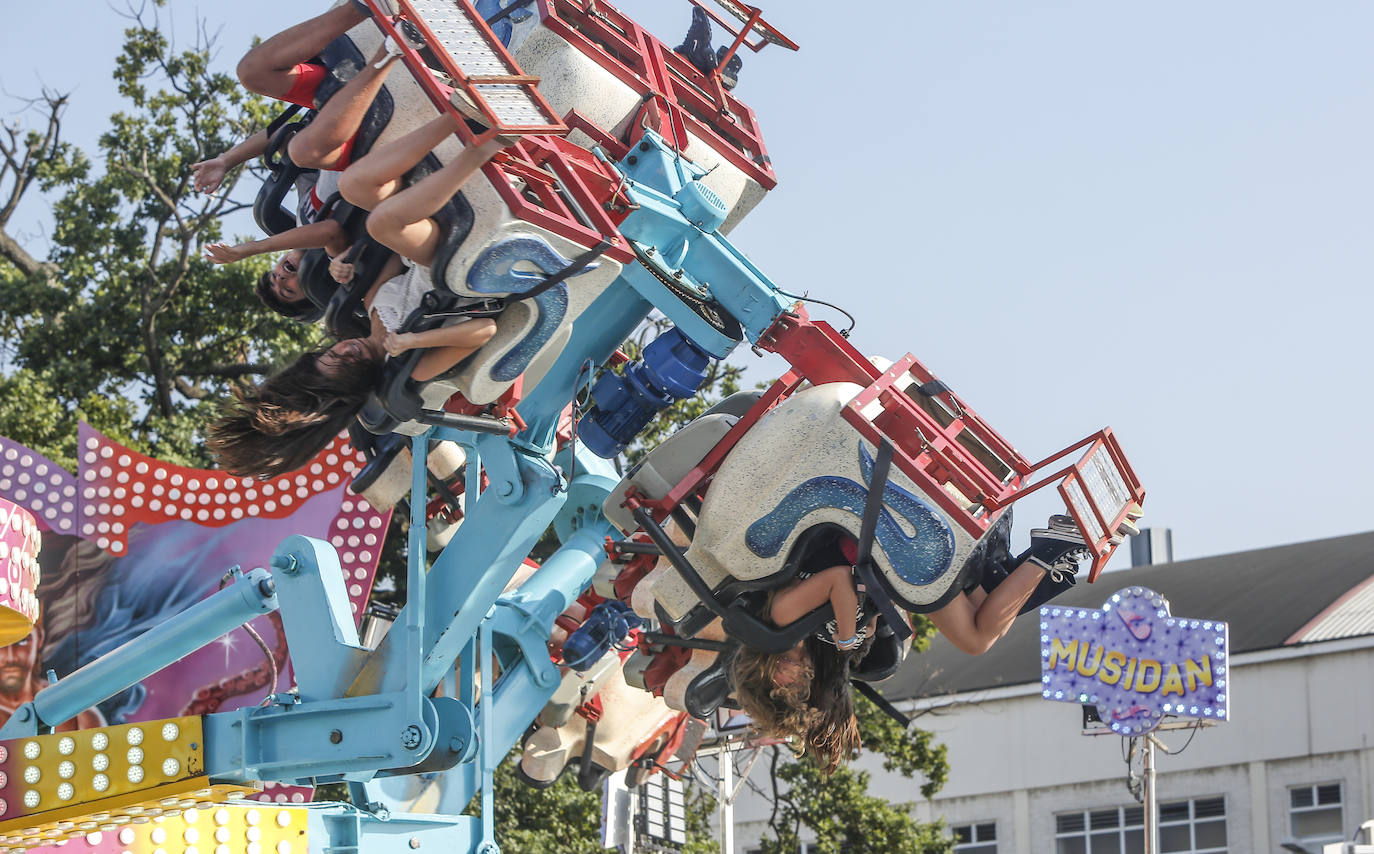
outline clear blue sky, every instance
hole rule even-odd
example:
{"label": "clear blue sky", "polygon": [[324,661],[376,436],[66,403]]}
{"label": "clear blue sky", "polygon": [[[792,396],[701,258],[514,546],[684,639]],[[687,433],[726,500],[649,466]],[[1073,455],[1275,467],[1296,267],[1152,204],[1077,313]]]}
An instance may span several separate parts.
{"label": "clear blue sky", "polygon": [[[1148,488],[1146,523],[1172,527],[1179,559],[1368,530],[1365,489],[1374,479],[1368,448],[1374,176],[1374,67],[1368,56],[1374,4],[1341,0],[1308,5],[1262,0],[1204,3],[786,3],[761,1],[769,18],[803,47],[796,55],[773,48],[746,58],[738,92],[759,114],[781,184],[734,233],[733,240],[782,286],[843,303],[860,319],[854,339],[863,350],[893,357],[914,351],[1030,458],[1039,458],[1104,425],[1114,426]],[[109,74],[124,22],[105,4],[49,4],[13,8],[3,37],[0,83],[10,95],[29,94],[40,84],[75,90],[67,122],[68,138],[91,147],[115,101]],[[200,14],[219,32],[219,63],[230,69],[254,34],[267,35],[325,8],[323,3],[255,0],[200,6],[173,0],[170,14],[183,38]],[[687,5],[659,0],[623,0],[620,6],[674,45],[685,28]],[[20,228],[39,252],[45,212],[36,199]],[[745,352],[737,356],[762,380],[780,369]]]}

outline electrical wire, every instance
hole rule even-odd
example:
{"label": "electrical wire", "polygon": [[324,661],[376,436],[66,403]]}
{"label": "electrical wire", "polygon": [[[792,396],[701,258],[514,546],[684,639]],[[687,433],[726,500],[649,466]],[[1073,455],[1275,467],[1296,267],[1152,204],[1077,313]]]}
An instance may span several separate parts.
{"label": "electrical wire", "polygon": [[[241,626],[256,643],[265,656],[268,664],[271,680],[271,687],[267,696],[263,700],[261,705],[265,706],[269,704],[272,696],[276,694],[279,680],[279,674],[276,662],[271,650],[260,635],[249,623],[245,622]],[[218,590],[223,590],[233,577],[234,572],[239,567],[234,567],[223,575],[219,581]]]}
{"label": "electrical wire", "polygon": [[1168,755],[1179,755],[1187,749],[1203,723],[1198,719],[1191,728],[1189,738],[1182,747],[1175,751],[1170,749],[1160,741],[1156,742],[1164,753]]}
{"label": "electrical wire", "polygon": [[[560,487],[559,492],[566,492],[570,487],[575,475],[575,466],[577,435],[577,430],[580,413],[580,408],[583,404],[581,398],[583,394],[582,378],[584,373],[594,373],[595,365],[591,358],[587,358],[580,366],[574,381],[574,391],[571,409],[571,419],[569,449],[569,471],[565,483]],[[588,382],[587,395],[590,390],[590,378]]]}
{"label": "electrical wire", "polygon": [[855,327],[856,321],[853,315],[843,308],[835,304],[816,298],[810,297],[807,295],[798,295],[779,289],[778,293],[783,296],[791,299],[823,305],[838,311],[844,315],[849,321],[849,326],[838,333],[843,337],[848,338],[850,334]]}

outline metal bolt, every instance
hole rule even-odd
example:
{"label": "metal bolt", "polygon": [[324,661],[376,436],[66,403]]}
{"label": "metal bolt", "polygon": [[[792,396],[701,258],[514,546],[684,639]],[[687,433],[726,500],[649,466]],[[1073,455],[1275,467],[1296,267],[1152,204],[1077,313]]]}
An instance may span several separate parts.
{"label": "metal bolt", "polygon": [[449,742],[449,750],[454,753],[460,753],[466,748],[466,741],[459,736],[453,736]]}
{"label": "metal bolt", "polygon": [[418,726],[413,724],[408,726],[402,731],[401,740],[403,747],[409,750],[413,750],[419,747],[422,741],[422,733]]}
{"label": "metal bolt", "polygon": [[656,254],[656,247],[652,246],[648,246],[645,251],[645,255],[652,256]]}
{"label": "metal bolt", "polygon": [[684,269],[677,269],[673,274],[674,279],[679,280],[683,278],[684,273]]}
{"label": "metal bolt", "polygon": [[297,562],[295,556],[290,554],[284,555],[274,555],[270,563],[272,568],[290,573],[294,573],[297,569]]}
{"label": "metal bolt", "polygon": [[627,159],[627,163],[632,166],[636,165],[638,161],[638,157],[635,155],[630,155]]}
{"label": "metal bolt", "polygon": [[343,735],[341,731],[336,728],[329,733],[329,739],[332,744],[339,744],[343,739]]}
{"label": "metal bolt", "polygon": [[275,585],[273,579],[269,578],[259,581],[258,589],[261,595],[267,599],[275,595]]}
{"label": "metal bolt", "polygon": [[646,152],[651,149],[651,144],[647,141],[642,141],[639,147],[640,150]]}
{"label": "metal bolt", "polygon": [[409,847],[412,849],[419,849],[421,846],[421,842],[418,837],[411,837],[408,842]]}

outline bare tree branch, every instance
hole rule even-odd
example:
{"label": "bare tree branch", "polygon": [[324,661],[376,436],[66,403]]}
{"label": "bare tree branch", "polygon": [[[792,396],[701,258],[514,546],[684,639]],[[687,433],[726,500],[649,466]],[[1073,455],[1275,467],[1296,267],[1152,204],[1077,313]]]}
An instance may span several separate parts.
{"label": "bare tree branch", "polygon": [[24,133],[17,124],[5,126],[6,138],[0,140],[0,153],[4,159],[4,169],[0,171],[0,185],[10,178],[13,182],[6,192],[0,191],[0,256],[27,275],[45,274],[52,280],[56,271],[56,265],[34,258],[7,230],[8,223],[44,163],[56,156],[61,145],[61,120],[69,95],[45,90],[40,97],[26,100],[33,106],[42,105],[46,115],[46,127],[42,133]]}

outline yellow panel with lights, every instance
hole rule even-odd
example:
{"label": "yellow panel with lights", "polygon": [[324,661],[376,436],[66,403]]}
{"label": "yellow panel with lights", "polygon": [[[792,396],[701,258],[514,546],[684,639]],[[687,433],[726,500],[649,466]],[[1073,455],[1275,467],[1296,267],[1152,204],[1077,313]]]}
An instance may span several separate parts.
{"label": "yellow panel with lights", "polygon": [[[51,848],[52,854],[166,854],[308,854],[307,809],[244,803],[185,809],[179,816],[166,814],[152,818],[145,814],[134,817],[135,823],[122,826],[81,822],[63,849]],[[34,850],[32,854],[46,854],[47,848]]]}
{"label": "yellow panel with lights", "polygon": [[31,847],[85,832],[79,827],[92,821],[114,828],[139,816],[152,816],[209,803],[252,790],[242,786],[211,786],[204,774],[204,749],[200,717],[185,717],[0,741],[0,848]]}

